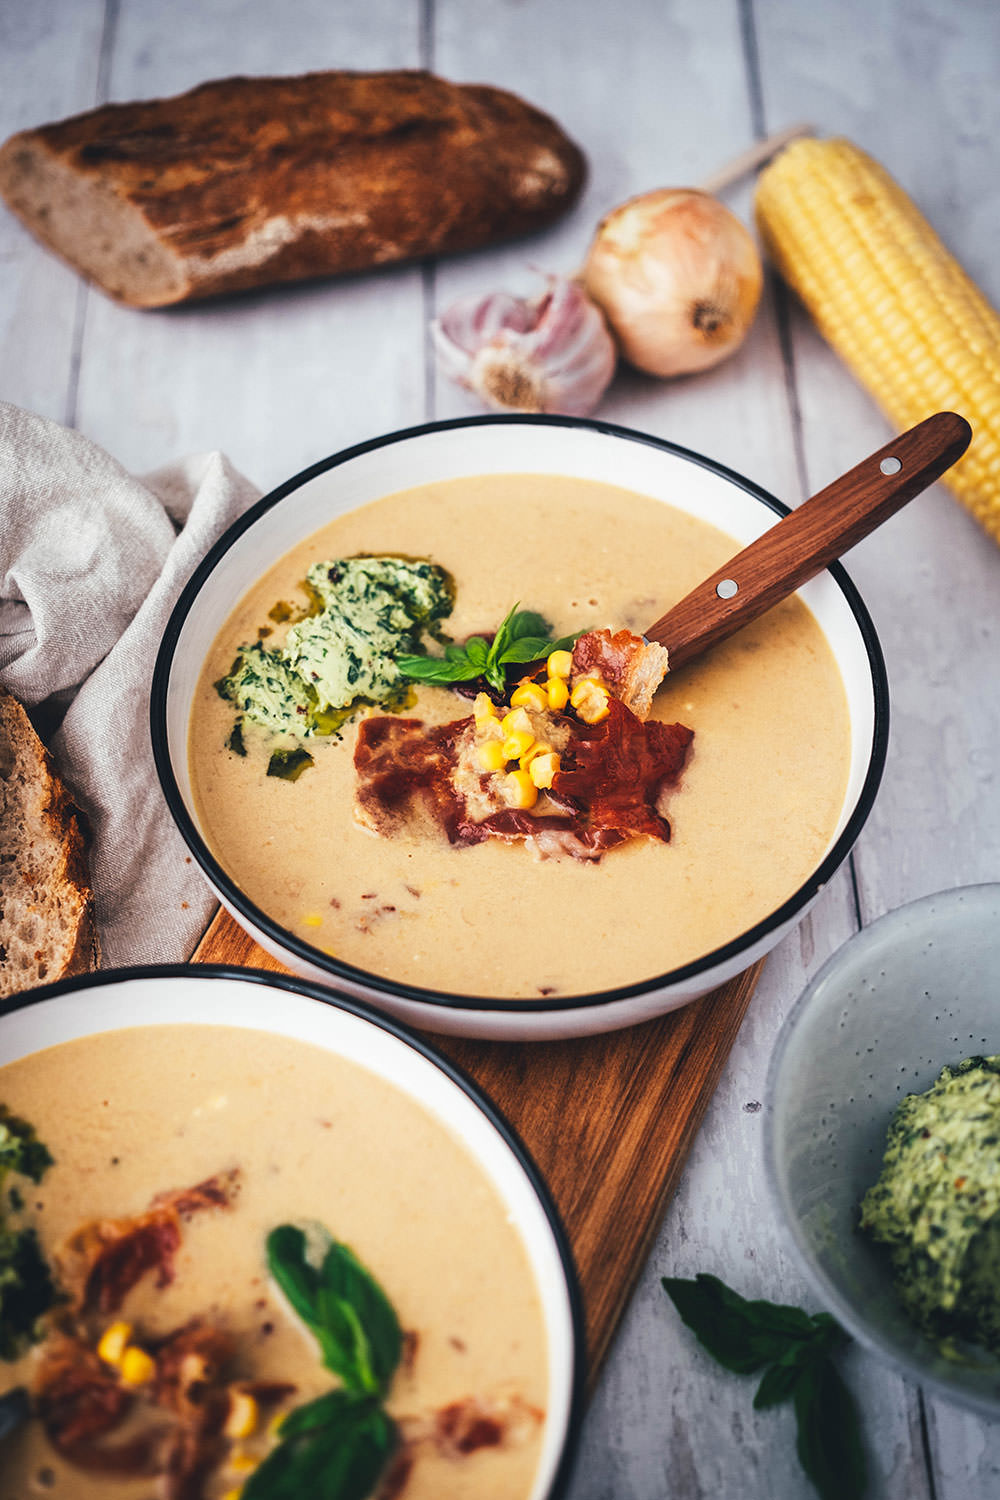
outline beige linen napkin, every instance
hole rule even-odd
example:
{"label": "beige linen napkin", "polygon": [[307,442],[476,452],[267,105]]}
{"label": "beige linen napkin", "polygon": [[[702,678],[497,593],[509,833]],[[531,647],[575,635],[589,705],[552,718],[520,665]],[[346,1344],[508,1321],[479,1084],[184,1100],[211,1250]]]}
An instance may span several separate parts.
{"label": "beige linen napkin", "polygon": [[170,818],[155,775],[148,725],[149,690],[156,653],[171,609],[194,567],[223,530],[257,498],[259,492],[218,453],[192,457],[137,479],[82,435],[6,403],[0,403],[0,684],[32,710],[69,789],[90,820],[93,836],[90,859],[104,967],[187,959],[216,905]]}

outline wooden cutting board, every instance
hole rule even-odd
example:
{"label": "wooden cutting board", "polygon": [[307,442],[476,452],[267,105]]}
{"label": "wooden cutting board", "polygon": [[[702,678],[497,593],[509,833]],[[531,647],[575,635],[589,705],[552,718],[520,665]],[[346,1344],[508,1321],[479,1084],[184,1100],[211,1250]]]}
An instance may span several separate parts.
{"label": "wooden cutting board", "polygon": [[[753,993],[763,964],[759,963],[709,995],[667,1015],[623,1031],[560,1042],[493,1042],[432,1036],[428,1040],[469,1074],[496,1104],[528,1148],[548,1184],[567,1230],[579,1273],[586,1315],[589,1381],[592,1387]],[[193,962],[221,963],[287,973],[221,909],[193,955]]]}

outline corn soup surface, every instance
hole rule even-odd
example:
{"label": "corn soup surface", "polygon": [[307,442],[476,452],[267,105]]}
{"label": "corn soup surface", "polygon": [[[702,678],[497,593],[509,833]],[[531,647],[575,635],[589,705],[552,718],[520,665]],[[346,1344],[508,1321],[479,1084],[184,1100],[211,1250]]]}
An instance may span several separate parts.
{"label": "corn soup surface", "polygon": [[[428,558],[454,575],[457,599],[444,627],[455,640],[494,630],[515,602],[544,615],[556,636],[603,626],[641,631],[740,548],[729,536],[669,505],[613,486],[545,474],[453,479],[395,493],[334,520],[276,563],[233,611],[208,655],[193,704],[189,741],[192,788],[201,829],[217,860],[256,905],[288,931],[348,963],[398,981],[451,993],[508,997],[570,996],[636,983],[703,956],[768,916],[803,883],[829,846],[841,807],[849,766],[849,717],[844,687],[829,645],[808,608],[793,597],[691,665],[667,677],[655,698],[652,717],[694,729],[693,752],[665,808],[672,830],[669,844],[635,840],[592,862],[535,858],[526,848],[493,840],[461,849],[417,829],[380,839],[354,820],[356,718],[335,739],[307,741],[316,762],[293,783],[267,774],[267,737],[247,735],[245,757],[227,749],[235,712],[215,689],[240,646],[273,628],[268,646],[282,638],[267,616],[278,599],[305,605],[302,582],[311,563],[364,553]],[[416,705],[405,712],[432,724],[466,717],[473,705],[447,688],[416,684]]]}
{"label": "corn soup surface", "polygon": [[[414,1352],[397,1367],[385,1404],[397,1423],[425,1423],[444,1407],[469,1397],[534,1413],[500,1446],[479,1448],[461,1460],[421,1444],[399,1500],[517,1500],[530,1494],[543,1436],[548,1374],[547,1342],[536,1286],[524,1246],[498,1193],[461,1141],[419,1104],[366,1069],[306,1043],[249,1028],[184,1024],[129,1028],[68,1042],[0,1067],[0,1101],[34,1125],[56,1163],[26,1195],[47,1259],[86,1221],[140,1215],[156,1194],[186,1188],[235,1169],[240,1183],[232,1207],[193,1214],[186,1219],[169,1286],[147,1273],[107,1321],[125,1319],[146,1343],[202,1316],[236,1337],[236,1373],[241,1377],[294,1382],[293,1408],[331,1390],[338,1381],[322,1364],[317,1344],[267,1273],[265,1238],[279,1223],[320,1224],[349,1247],[385,1290]],[[4,1499],[153,1500],[156,1481],[87,1472],[61,1459],[34,1419],[3,1443],[0,1494]],[[35,1380],[43,1347],[36,1346],[14,1365],[0,1361],[0,1394]],[[204,1500],[219,1500],[247,1476],[225,1468],[204,1482]],[[239,1447],[252,1459],[267,1451],[267,1433],[260,1429]]]}

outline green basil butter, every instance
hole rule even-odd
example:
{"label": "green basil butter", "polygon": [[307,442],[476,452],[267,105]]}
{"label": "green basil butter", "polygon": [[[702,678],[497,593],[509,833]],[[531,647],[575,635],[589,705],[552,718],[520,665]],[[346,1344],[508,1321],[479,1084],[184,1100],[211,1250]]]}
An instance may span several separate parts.
{"label": "green basil butter", "polygon": [[428,561],[386,556],[326,560],[309,567],[306,584],[316,609],[290,626],[281,645],[270,650],[259,641],[241,648],[231,672],[216,685],[221,695],[233,703],[242,717],[272,731],[304,738],[333,732],[361,702],[388,704],[401,701],[406,689],[394,659],[417,648],[422,633],[451,612],[454,594],[450,574]]}
{"label": "green basil butter", "polygon": [[881,1174],[861,1202],[860,1229],[888,1249],[900,1298],[915,1323],[934,1340],[964,1339],[1000,1354],[1000,1056],[970,1058],[953,1067],[946,1067],[926,1093],[905,1096],[889,1126]]}

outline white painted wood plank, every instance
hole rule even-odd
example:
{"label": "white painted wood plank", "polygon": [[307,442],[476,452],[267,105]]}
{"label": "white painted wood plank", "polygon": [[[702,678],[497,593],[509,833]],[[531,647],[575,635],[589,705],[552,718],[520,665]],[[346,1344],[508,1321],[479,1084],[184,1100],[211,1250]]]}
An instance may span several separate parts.
{"label": "white painted wood plank", "polygon": [[[739,8],[736,2],[707,5],[689,0],[667,6],[645,3],[610,8],[590,0],[568,11],[558,0],[536,0],[530,7],[512,0],[436,0],[433,61],[440,72],[468,80],[484,78],[511,89],[554,116],[587,155],[591,173],[582,199],[564,220],[533,240],[438,264],[435,273],[437,307],[443,308],[460,295],[503,289],[534,296],[542,285],[535,270],[572,274],[581,264],[601,216],[626,198],[659,187],[695,184],[743,149],[752,137],[751,109],[740,44]],[[773,318],[766,303],[746,344],[735,357],[702,376],[661,381],[622,367],[600,408],[601,418],[634,426],[711,455],[792,502],[800,499],[787,402]],[[439,379],[435,408],[441,417],[484,410],[475,398]],[[727,193],[727,204],[746,221],[750,189],[745,185]]]}
{"label": "white painted wood plank", "polygon": [[[264,490],[346,445],[423,419],[425,404],[423,299],[420,268],[408,267],[365,276],[292,287],[161,312],[144,312],[117,306],[95,290],[88,303],[77,411],[79,427],[133,469],[148,469],[186,452],[220,448]],[[206,7],[197,0],[177,0],[169,6],[122,0],[110,75],[110,94],[117,99],[175,93],[205,79],[237,73],[294,73],[322,67],[367,68],[417,66],[420,60],[420,12],[417,0],[373,0],[364,6],[303,0],[287,5],[229,0]]]}
{"label": "white painted wood plank", "polygon": [[[16,217],[0,202],[0,398],[58,420],[65,420],[70,391],[75,331],[85,293],[73,271],[42,250]],[[0,142],[22,129],[93,106],[97,94],[105,5],[104,0],[32,0],[31,4],[0,5]]]}
{"label": "white painted wood plank", "polygon": [[[894,724],[885,783],[856,856],[863,917],[869,919],[931,890],[1000,877],[1000,798],[998,794],[1000,549],[939,485],[853,551],[847,562],[869,604],[887,656]],[[995,168],[1000,109],[995,83],[1000,69],[1000,14],[992,4],[845,0],[834,9],[797,6],[793,0],[758,0],[756,12],[769,125],[805,109],[830,133],[848,134],[892,171],[994,303],[1000,305],[1000,273],[995,254],[1000,192]],[[891,431],[869,396],[858,387],[797,308],[793,308],[794,342],[808,469],[813,486],[823,484],[851,460],[843,451],[846,434],[863,449],[879,446]],[[1000,1460],[1000,1427],[935,1400],[928,1403],[928,1428],[938,1500],[982,1500],[996,1494]]]}

